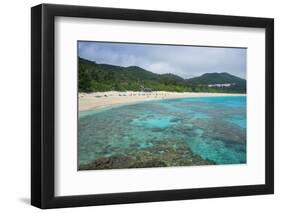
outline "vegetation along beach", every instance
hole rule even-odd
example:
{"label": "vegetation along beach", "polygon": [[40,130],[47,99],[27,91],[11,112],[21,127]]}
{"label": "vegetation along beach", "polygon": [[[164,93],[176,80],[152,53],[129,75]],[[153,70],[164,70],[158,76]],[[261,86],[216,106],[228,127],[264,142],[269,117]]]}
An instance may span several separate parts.
{"label": "vegetation along beach", "polygon": [[[213,72],[209,67],[216,66],[218,70],[220,61],[215,63],[207,61],[205,66],[194,65],[194,75],[186,76],[179,71],[167,70],[157,69],[147,62],[139,62],[135,59],[127,65],[120,57],[130,58],[133,54],[137,55],[149,50],[149,53],[158,50],[166,49],[166,45],[159,47],[142,45],[95,42],[80,42],[79,46],[78,69],[78,108],[79,112],[78,127],[78,170],[120,169],[183,166],[239,164],[246,162],[246,81],[243,77],[246,71],[244,66],[240,66],[242,76],[236,76],[234,71],[230,73],[225,70],[221,72]],[[230,48],[222,53],[228,56],[230,62],[221,61],[223,65],[232,62],[231,56],[236,60],[245,60],[245,51],[230,53],[226,51],[238,51]],[[204,51],[200,50],[202,54],[211,52],[217,56],[221,51],[220,49],[215,52],[209,47],[205,47]],[[195,46],[192,50],[188,49],[185,50],[187,54],[198,54]],[[197,72],[197,67],[208,70],[201,73]],[[116,60],[113,64],[114,52],[118,53]],[[188,47],[178,46],[176,50],[181,50]],[[185,59],[182,63],[194,63]],[[111,57],[105,60],[107,52]],[[151,67],[152,71],[140,65]],[[165,69],[170,65],[165,63]],[[97,53],[91,52],[94,48]]]}

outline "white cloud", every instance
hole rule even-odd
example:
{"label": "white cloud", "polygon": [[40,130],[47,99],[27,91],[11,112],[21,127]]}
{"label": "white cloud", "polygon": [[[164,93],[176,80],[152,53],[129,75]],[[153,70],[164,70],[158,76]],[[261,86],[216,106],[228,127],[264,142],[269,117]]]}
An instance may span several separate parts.
{"label": "white cloud", "polygon": [[168,73],[172,73],[180,76],[184,78],[188,78],[193,76],[197,76],[209,72],[226,72],[245,78],[246,74],[246,49],[236,48],[201,47],[187,46],[161,45],[150,45],[138,44],[116,43],[94,42],[79,42],[79,56],[91,60],[95,61],[98,63],[104,63],[122,66],[139,66],[143,68],[159,74]]}

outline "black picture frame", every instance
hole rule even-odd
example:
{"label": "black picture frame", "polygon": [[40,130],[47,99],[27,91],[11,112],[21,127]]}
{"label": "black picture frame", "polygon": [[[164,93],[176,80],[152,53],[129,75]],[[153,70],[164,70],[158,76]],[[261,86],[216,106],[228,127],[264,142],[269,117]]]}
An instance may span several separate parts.
{"label": "black picture frame", "polygon": [[[270,194],[274,193],[274,20],[270,18],[264,18],[233,16],[201,14],[172,12],[107,8],[97,7],[74,6],[46,4],[42,4],[31,8],[31,204],[42,209],[51,208],[70,207],[114,204],[148,202],[204,198],[215,198],[220,197]],[[257,28],[264,28],[266,33],[265,63],[266,103],[266,120],[265,153],[265,184],[258,185],[232,186],[206,188],[153,191],[121,193],[84,195],[62,196],[56,197],[54,193],[55,185],[54,154],[55,146],[55,115],[54,54],[54,21],[57,16],[68,17],[93,18],[154,22],[210,25],[246,27]]]}

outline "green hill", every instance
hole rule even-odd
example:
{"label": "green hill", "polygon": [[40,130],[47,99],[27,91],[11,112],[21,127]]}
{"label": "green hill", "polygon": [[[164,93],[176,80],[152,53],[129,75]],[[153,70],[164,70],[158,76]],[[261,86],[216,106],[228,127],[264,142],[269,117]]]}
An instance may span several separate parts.
{"label": "green hill", "polygon": [[[212,88],[208,87],[208,84],[213,84],[213,82],[220,83],[237,83],[239,78],[226,73],[217,73],[205,74],[199,77],[190,79],[184,79],[176,75],[170,73],[164,74],[157,74],[136,66],[124,67],[106,64],[98,64],[95,62],[80,58],[78,58],[79,84],[79,92],[87,92],[108,91],[112,90],[121,91],[131,90],[134,91],[138,91],[144,88],[148,88],[155,91],[159,91],[196,92],[243,92],[247,91],[234,88],[226,90],[223,88]],[[213,74],[217,74],[214,77]]]}
{"label": "green hill", "polygon": [[196,84],[216,84],[233,83],[244,83],[247,81],[245,80],[240,78],[225,72],[223,73],[208,73],[201,75],[201,76],[188,79],[186,79],[186,82]]}
{"label": "green hill", "polygon": [[245,93],[246,91],[246,80],[235,76],[225,72],[221,73],[208,73],[201,75],[201,76],[188,79],[185,80],[187,84],[198,86],[214,85],[219,84],[231,84],[231,86],[222,88],[220,89],[226,92],[232,92]]}

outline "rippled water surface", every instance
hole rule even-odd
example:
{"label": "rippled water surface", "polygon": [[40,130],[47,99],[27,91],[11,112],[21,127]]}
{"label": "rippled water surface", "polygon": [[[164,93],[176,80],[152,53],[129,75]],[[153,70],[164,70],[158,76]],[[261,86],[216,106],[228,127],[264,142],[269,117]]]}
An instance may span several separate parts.
{"label": "rippled water surface", "polygon": [[[78,133],[78,153],[79,165],[89,164],[100,158],[109,158],[115,156],[126,156],[131,155],[133,157],[141,153],[139,159],[153,159],[154,154],[164,165],[187,165],[187,158],[190,158],[190,153],[182,152],[184,149],[191,151],[192,155],[215,164],[231,164],[246,163],[246,96],[224,97],[186,98],[166,100],[149,101],[141,103],[116,107],[104,110],[83,112],[79,114]],[[188,165],[193,165],[192,162]]]}

